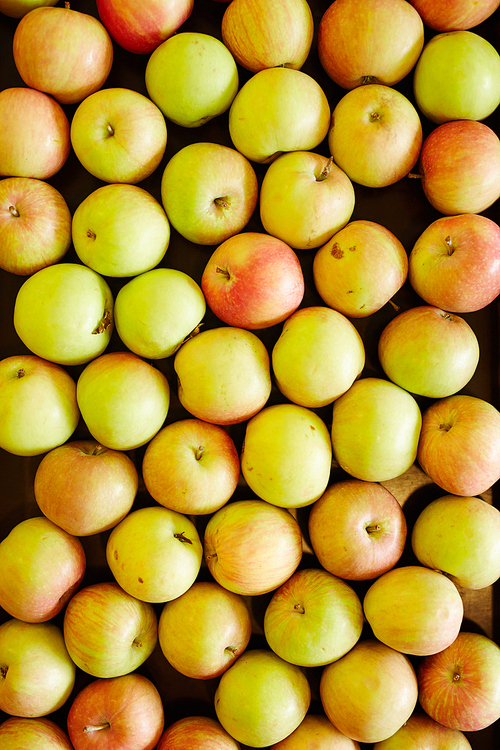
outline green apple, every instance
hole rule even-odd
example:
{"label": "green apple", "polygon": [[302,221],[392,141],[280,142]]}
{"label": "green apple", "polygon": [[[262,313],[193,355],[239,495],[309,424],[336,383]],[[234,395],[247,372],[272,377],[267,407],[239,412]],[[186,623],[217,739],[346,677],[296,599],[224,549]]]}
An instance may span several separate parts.
{"label": "green apple", "polygon": [[360,746],[356,741],[349,738],[338,730],[324,714],[319,714],[308,713],[304,718],[300,725],[292,733],[282,740],[272,745],[269,750],[327,750],[330,748],[333,750],[360,750]]}
{"label": "green apple", "polygon": [[428,750],[446,750],[446,748],[453,748],[453,750],[472,750],[470,743],[463,733],[440,724],[423,712],[415,712],[396,733],[387,739],[375,744],[373,750],[419,750],[424,747]]}

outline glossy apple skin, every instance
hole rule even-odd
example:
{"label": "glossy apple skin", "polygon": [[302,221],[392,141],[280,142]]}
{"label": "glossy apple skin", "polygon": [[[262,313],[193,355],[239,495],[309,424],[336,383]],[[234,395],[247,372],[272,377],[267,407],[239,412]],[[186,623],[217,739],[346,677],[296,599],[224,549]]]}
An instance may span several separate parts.
{"label": "glossy apple skin", "polygon": [[420,747],[430,750],[447,750],[452,747],[456,750],[471,750],[471,746],[465,735],[459,731],[451,729],[440,724],[423,712],[419,713],[415,712],[407,721],[393,736],[374,745],[374,750],[416,750]]}
{"label": "glossy apple skin", "polygon": [[450,4],[449,0],[409,0],[418,12],[427,27],[442,32],[473,28],[491,16],[500,5],[499,0],[484,0],[480,4],[473,0],[454,0]]}
{"label": "glossy apple skin", "polygon": [[0,739],[3,750],[23,750],[28,747],[32,750],[74,750],[69,740],[68,734],[51,719],[42,717],[36,718],[9,717],[0,724]]}
{"label": "glossy apple skin", "polygon": [[342,733],[333,725],[325,715],[308,713],[304,718],[300,725],[287,737],[271,746],[270,750],[319,750],[331,748],[333,750],[360,750],[359,744]]}
{"label": "glossy apple skin", "polygon": [[204,716],[189,716],[177,720],[166,728],[157,746],[157,750],[184,750],[187,746],[193,750],[240,750],[240,744],[226,732],[218,721],[210,717]]}

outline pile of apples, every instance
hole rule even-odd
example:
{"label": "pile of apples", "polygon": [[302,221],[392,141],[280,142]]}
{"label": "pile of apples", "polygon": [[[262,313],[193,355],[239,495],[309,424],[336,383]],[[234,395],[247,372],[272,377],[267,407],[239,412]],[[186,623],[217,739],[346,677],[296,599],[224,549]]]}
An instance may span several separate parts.
{"label": "pile of apples", "polygon": [[0,355],[0,461],[5,497],[0,538],[0,748],[4,750],[236,750],[248,747],[281,750],[464,750],[499,746],[500,658],[496,611],[476,622],[477,607],[491,600],[500,574],[500,519],[496,491],[500,476],[500,413],[495,405],[498,385],[497,299],[500,292],[500,123],[499,0],[143,0],[0,0],[0,299],[3,321]]}

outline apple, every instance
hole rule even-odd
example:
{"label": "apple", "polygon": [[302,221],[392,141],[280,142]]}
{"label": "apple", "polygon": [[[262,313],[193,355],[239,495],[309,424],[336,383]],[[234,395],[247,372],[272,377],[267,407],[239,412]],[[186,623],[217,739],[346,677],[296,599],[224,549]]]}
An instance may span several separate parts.
{"label": "apple", "polygon": [[483,0],[480,4],[473,0],[455,0],[450,4],[449,0],[409,0],[421,16],[426,26],[437,31],[450,31],[473,28],[489,18],[500,5],[499,0]]}
{"label": "apple", "polygon": [[0,136],[0,176],[27,177],[43,180],[47,180],[59,172],[67,160],[71,149],[69,120],[61,105],[50,95],[28,87],[11,87],[0,90],[0,118],[2,125]]}
{"label": "apple", "polygon": [[493,585],[500,577],[500,512],[497,507],[478,497],[466,497],[454,495],[446,495],[433,500],[419,513],[412,530],[411,543],[414,554],[422,565],[442,571],[460,587],[468,589],[481,589]]}
{"label": "apple", "polygon": [[70,706],[67,718],[67,727],[69,738],[75,750],[154,750],[163,732],[165,715],[161,696],[151,679],[137,672],[129,674],[107,679],[98,678],[81,689],[74,698]]}
{"label": "apple", "polygon": [[271,352],[272,369],[277,386],[283,395],[292,402],[308,408],[319,408],[330,404],[346,391],[361,374],[365,364],[365,352],[363,340],[352,322],[341,313],[328,307],[318,306],[302,307],[294,312],[285,322]]}
{"label": "apple", "polygon": [[84,421],[92,437],[107,448],[126,451],[145,445],[162,427],[168,413],[170,401],[170,388],[167,378],[161,371],[130,351],[104,353],[85,366],[77,380],[77,401]]}
{"label": "apple", "polygon": [[359,744],[340,732],[329,720],[325,715],[308,713],[300,724],[290,735],[279,742],[272,745],[270,750],[329,750],[360,750]]}
{"label": "apple", "polygon": [[303,568],[295,573],[275,591],[265,610],[263,624],[264,633],[269,646],[280,657],[293,664],[304,667],[314,667],[323,666],[344,656],[358,641],[361,636],[364,620],[361,602],[357,594],[349,584],[325,570],[310,568]]}
{"label": "apple", "polygon": [[167,424],[154,436],[145,449],[142,465],[142,477],[146,489],[156,502],[175,511],[189,515],[205,515],[213,513],[227,503],[237,489],[240,476],[240,461],[238,451],[231,435],[223,427],[194,418],[186,418]]}
{"label": "apple", "polygon": [[308,58],[314,35],[314,20],[312,12],[307,0],[283,0],[279,3],[270,3],[265,0],[237,0],[229,5],[223,15],[221,27],[222,41],[242,67],[254,73],[266,68],[272,68],[280,66],[296,69],[302,68]]}
{"label": "apple", "polygon": [[193,584],[199,573],[203,556],[203,548],[195,525],[187,516],[160,506],[140,508],[131,512],[112,530],[106,545],[106,558],[109,567],[118,584],[129,594],[144,602],[157,603],[164,603],[181,595]]}
{"label": "apple", "polygon": [[499,682],[500,646],[484,634],[462,631],[450,645],[439,653],[425,657],[418,666],[419,700],[422,707],[430,717],[444,726],[463,732],[478,731],[491,725],[500,718],[500,686]]}
{"label": "apple", "polygon": [[430,223],[419,236],[410,251],[408,276],[411,286],[424,301],[451,312],[460,313],[474,312],[483,308],[495,300],[500,293],[500,226],[493,220],[481,214],[463,214],[456,216],[443,216]]}
{"label": "apple", "polygon": [[285,661],[268,649],[252,649],[246,651],[221,677],[215,693],[214,704],[217,717],[226,731],[239,742],[256,747],[263,748],[283,739],[296,729],[307,713],[311,699],[311,690],[307,677],[300,668]]}
{"label": "apple", "polygon": [[183,750],[188,746],[193,750],[240,750],[241,745],[229,735],[217,720],[207,716],[184,716],[175,721],[165,729],[156,750]]}
{"label": "apple", "polygon": [[372,83],[350,89],[337,103],[333,111],[331,125],[328,134],[328,145],[334,161],[354,183],[373,188],[385,187],[396,183],[408,174],[418,161],[423,139],[422,126],[419,113],[409,99],[396,89],[386,85]]}
{"label": "apple", "polygon": [[222,144],[201,141],[190,143],[179,149],[167,162],[161,178],[161,199],[170,223],[187,240],[200,245],[215,245],[242,231],[250,220],[258,201],[258,185],[256,173],[248,160],[238,151]]}
{"label": "apple", "polygon": [[11,617],[30,623],[41,623],[52,619],[60,612],[79,587],[86,569],[86,555],[81,541],[76,537],[66,532],[44,516],[35,516],[19,522],[4,537],[0,543],[0,605]]}
{"label": "apple", "polygon": [[414,397],[402,388],[391,382],[377,377],[366,377],[355,381],[348,391],[337,399],[333,404],[331,432],[333,455],[340,467],[354,478],[374,482],[383,482],[401,475],[411,467],[416,458],[422,420],[420,409]]}
{"label": "apple", "polygon": [[304,296],[305,282],[301,264],[296,254],[288,244],[266,233],[248,231],[231,236],[216,248],[206,263],[201,279],[201,287],[208,305],[218,318],[228,325],[253,330],[265,328],[281,323],[298,308]]}
{"label": "apple", "polygon": [[159,108],[167,119],[183,127],[196,128],[228,110],[238,90],[239,84],[239,75],[236,63],[229,49],[218,39],[212,35],[193,31],[177,33],[163,42],[153,51],[148,60],[145,72],[145,83],[150,98]]}
{"label": "apple", "polygon": [[337,0],[328,4],[319,22],[317,46],[320,63],[331,79],[345,89],[352,89],[361,85],[379,83],[392,87],[408,75],[415,65],[424,45],[424,26],[421,17],[410,4],[401,0]]}
{"label": "apple", "polygon": [[115,327],[120,338],[127,348],[137,355],[149,359],[158,360],[172,356],[177,351],[184,341],[198,331],[206,312],[206,300],[199,284],[188,273],[172,268],[153,268],[136,276],[121,287],[116,296],[114,310]]}
{"label": "apple", "polygon": [[107,183],[128,183],[135,184],[149,177],[159,165],[165,152],[167,141],[167,130],[164,116],[157,106],[146,96],[135,90],[121,87],[101,89],[89,95],[78,105],[71,121],[70,134],[71,144],[79,162],[91,175]]}
{"label": "apple", "polygon": [[457,394],[432,402],[424,412],[422,418],[422,426],[418,447],[418,461],[421,467],[434,483],[446,492],[460,496],[471,496],[480,495],[492,486],[500,477],[500,413],[492,404],[485,400],[466,394]]}
{"label": "apple", "polygon": [[114,40],[126,50],[136,54],[149,54],[162,42],[174,34],[191,15],[195,0],[153,0],[146,5],[139,5],[133,0],[97,0],[97,9],[100,18]]}
{"label": "apple", "polygon": [[343,579],[356,581],[375,579],[394,567],[402,557],[407,537],[407,522],[402,507],[391,492],[380,483],[351,479],[347,479],[331,484],[322,496],[311,507],[308,522],[308,529],[311,546],[320,564],[330,573]]}
{"label": "apple", "polygon": [[480,354],[479,343],[475,332],[463,317],[442,310],[432,305],[422,305],[403,310],[388,322],[381,333],[378,343],[378,353],[379,361],[387,377],[393,382],[412,393],[434,399],[449,396],[459,391],[466,386],[476,371]]}
{"label": "apple", "polygon": [[75,593],[68,603],[64,614],[63,627],[65,643],[72,660],[84,672],[99,678],[110,678],[129,673],[139,668],[150,656],[157,644],[157,617],[152,604],[139,600],[128,594],[115,582],[101,582],[86,586]]}
{"label": "apple", "polygon": [[159,619],[158,628],[159,645],[164,656],[177,671],[190,678],[210,680],[218,677],[229,668],[248,646],[252,632],[252,625],[250,612],[243,598],[213,581],[196,581],[185,593],[164,605]]}
{"label": "apple", "polygon": [[444,726],[435,721],[425,713],[414,712],[403,726],[393,735],[387,739],[375,744],[373,750],[419,750],[420,747],[424,747],[428,750],[445,750],[450,747],[456,750],[472,750],[470,743],[463,733]]}
{"label": "apple", "polygon": [[33,456],[40,455],[67,441],[77,428],[80,418],[80,411],[77,403],[75,382],[69,373],[58,365],[31,354],[23,354],[6,357],[0,361],[0,447],[13,454],[23,456]]}
{"label": "apple", "polygon": [[50,184],[44,181],[26,177],[12,177],[0,180],[0,268],[8,272],[23,276],[31,274],[62,259],[70,248],[72,217],[67,203],[63,195]]}
{"label": "apple", "polygon": [[471,120],[461,120],[442,123],[433,129],[426,137],[423,142],[418,164],[418,172],[411,175],[420,179],[424,193],[433,208],[444,215],[458,215],[464,213],[481,213],[491,206],[500,196],[500,140],[494,130],[484,123]]}
{"label": "apple", "polygon": [[390,570],[375,580],[366,592],[363,601],[363,608],[366,619],[377,639],[388,646],[406,654],[418,656],[425,656],[436,653],[450,645],[456,637],[462,625],[464,609],[461,596],[455,584],[441,572],[419,565],[404,565]]}
{"label": "apple", "polygon": [[350,219],[355,206],[355,192],[351,181],[347,176],[333,161],[333,157],[328,157],[308,151],[293,151],[281,155],[267,166],[261,185],[259,202],[260,218],[265,231],[299,250],[318,247],[328,241],[332,235],[343,227]]}
{"label": "apple", "polygon": [[324,667],[320,680],[320,699],[326,715],[338,730],[352,739],[364,743],[380,742],[394,734],[410,717],[417,703],[418,687],[415,671],[408,657],[373,638],[361,639],[344,657]]}
{"label": "apple", "polygon": [[209,570],[216,582],[234,593],[246,596],[253,596],[271,592],[285,582],[295,571],[302,558],[302,533],[296,518],[287,510],[257,499],[231,501],[211,516],[205,528],[204,537],[204,558]]}
{"label": "apple", "polygon": [[204,330],[188,340],[178,349],[174,359],[174,368],[178,381],[178,397],[182,406],[196,418],[223,426],[240,423],[249,419],[262,409],[268,401],[272,389],[269,354],[264,344],[253,332],[233,326],[220,326]]}
{"label": "apple", "polygon": [[27,13],[36,7],[45,6],[52,6],[56,4],[57,0],[0,0],[0,12],[12,18],[22,18]]}
{"label": "apple", "polygon": [[246,424],[240,459],[242,474],[248,486],[257,496],[271,504],[285,508],[298,508],[311,504],[321,496],[328,485],[332,462],[332,447],[328,427],[320,416],[313,410],[293,403],[267,405]]}
{"label": "apple", "polygon": [[405,248],[399,239],[386,227],[376,222],[359,219],[350,222],[332,236],[328,242],[316,251],[313,262],[313,278],[316,289],[323,300],[327,305],[349,317],[362,318],[371,315],[381,309],[399,290],[406,280],[408,272],[408,258]]}
{"label": "apple", "polygon": [[27,623],[14,618],[0,624],[0,658],[2,679],[0,683],[0,710],[12,715],[26,717],[38,717],[45,716],[61,708],[69,698],[75,683],[76,667],[68,653],[61,629],[53,622],[35,623]]}
{"label": "apple", "polygon": [[59,365],[74,365],[85,364],[103,353],[109,343],[113,329],[113,295],[105,279],[88,267],[77,263],[56,263],[39,270],[24,281],[16,296],[13,318],[16,333],[28,349],[36,355]]}
{"label": "apple", "polygon": [[74,248],[80,260],[99,274],[111,277],[132,277],[156,267],[164,257],[170,243],[170,225],[162,206],[150,192],[137,185],[122,183],[106,184],[93,191],[78,205],[73,214],[71,231]]}
{"label": "apple", "polygon": [[13,39],[13,56],[17,71],[26,85],[51,95],[62,104],[80,103],[85,97],[101,88],[108,78],[113,63],[113,45],[110,37],[102,23],[90,14],[71,9],[68,1],[64,6],[55,8],[51,6],[39,7],[24,15],[17,25]]}
{"label": "apple", "polygon": [[313,150],[326,138],[330,124],[331,112],[328,99],[320,85],[313,77],[302,71],[284,67],[274,67],[261,70],[251,76],[240,88],[229,110],[229,133],[234,147],[251,161],[258,163],[269,163],[283,152]]}
{"label": "apple", "polygon": [[0,739],[3,750],[23,750],[28,747],[32,750],[74,750],[69,740],[67,733],[51,719],[42,717],[35,718],[9,717],[0,724]]}

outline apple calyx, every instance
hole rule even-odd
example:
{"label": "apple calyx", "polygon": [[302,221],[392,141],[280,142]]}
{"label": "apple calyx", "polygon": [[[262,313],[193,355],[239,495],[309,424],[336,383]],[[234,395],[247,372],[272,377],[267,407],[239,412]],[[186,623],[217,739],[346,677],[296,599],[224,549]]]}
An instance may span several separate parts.
{"label": "apple calyx", "polygon": [[381,83],[379,79],[376,76],[372,75],[365,75],[360,78],[360,84],[363,85],[373,84],[377,84]]}
{"label": "apple calyx", "polygon": [[96,327],[92,332],[93,335],[104,333],[107,329],[112,324],[112,320],[110,312],[107,309],[104,313],[103,317],[99,323]]}
{"label": "apple calyx", "polygon": [[328,176],[330,172],[332,164],[333,164],[333,156],[330,156],[322,170],[320,174],[316,179],[316,181],[324,181]]}
{"label": "apple calyx", "polygon": [[15,206],[11,205],[8,210],[13,217],[17,218],[21,215],[20,214],[18,210]]}
{"label": "apple calyx", "polygon": [[108,722],[106,721],[99,725],[88,725],[83,728],[83,732],[87,733],[90,732],[99,731],[105,729],[110,729],[112,725]]}
{"label": "apple calyx", "polygon": [[96,234],[90,229],[88,229],[86,233],[86,236],[90,239],[95,240],[96,238]]}
{"label": "apple calyx", "polygon": [[22,367],[15,371],[13,378],[14,377],[15,379],[19,379],[25,376],[26,374],[25,369]]}
{"label": "apple calyx", "polygon": [[191,544],[193,544],[192,540],[191,540],[187,537],[184,534],[184,532],[174,533],[174,537],[180,541],[184,543]]}
{"label": "apple calyx", "polygon": [[9,667],[5,665],[0,667],[0,679],[4,679],[6,678]]}

